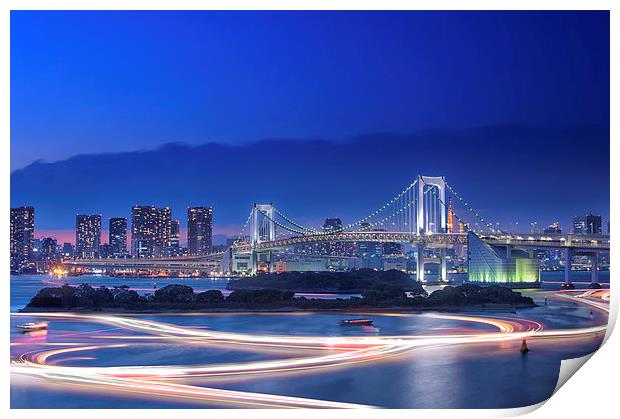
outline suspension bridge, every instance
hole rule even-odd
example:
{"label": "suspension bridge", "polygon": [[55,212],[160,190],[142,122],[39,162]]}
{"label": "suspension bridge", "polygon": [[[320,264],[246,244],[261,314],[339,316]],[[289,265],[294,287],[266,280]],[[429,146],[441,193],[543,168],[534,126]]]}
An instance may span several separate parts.
{"label": "suspension bridge", "polygon": [[[70,267],[135,268],[173,270],[219,270],[224,272],[241,271],[256,273],[261,265],[266,266],[266,270],[273,271],[276,255],[287,250],[302,247],[325,249],[336,243],[407,243],[417,248],[416,275],[418,280],[424,282],[426,263],[440,263],[439,280],[447,280],[447,265],[446,250],[460,246],[477,249],[477,262],[484,271],[483,279],[486,283],[494,276],[498,277],[511,275],[510,270],[518,269],[523,263],[515,263],[519,251],[524,250],[530,254],[532,249],[562,249],[566,260],[565,281],[571,283],[571,260],[574,255],[587,255],[591,257],[593,266],[593,282],[598,282],[596,264],[598,252],[609,250],[609,236],[596,235],[586,236],[567,234],[526,234],[508,233],[484,217],[465,200],[443,177],[425,176],[420,175],[397,195],[365,216],[351,223],[328,228],[320,228],[304,225],[271,204],[254,204],[236,241],[226,252],[201,256],[158,259],[108,259],[68,260],[65,264]],[[436,258],[426,258],[427,248],[438,254]]]}

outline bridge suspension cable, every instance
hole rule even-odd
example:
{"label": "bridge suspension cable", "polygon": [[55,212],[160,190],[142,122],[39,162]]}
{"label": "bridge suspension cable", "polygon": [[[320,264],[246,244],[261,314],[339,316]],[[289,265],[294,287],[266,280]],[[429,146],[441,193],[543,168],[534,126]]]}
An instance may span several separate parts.
{"label": "bridge suspension cable", "polygon": [[[364,229],[385,225],[388,221],[393,220],[392,225],[399,231],[417,231],[414,227],[417,223],[416,214],[416,205],[425,205],[424,202],[420,202],[413,190],[419,179],[416,179],[398,194],[391,199],[382,206],[364,217],[354,222],[330,231],[322,231],[315,228],[305,226],[295,221],[273,206],[274,213],[284,221],[278,221],[276,217],[263,211],[259,211],[265,218],[279,227],[293,234],[319,236],[325,236],[350,230],[365,223]],[[438,205],[448,206],[437,193],[436,187],[430,187],[423,192],[424,201],[428,200],[428,206],[433,217],[437,217]],[[498,228],[494,228],[493,224],[485,219],[475,210],[446,182],[446,187],[463,205],[470,212],[485,226],[492,232],[504,232]],[[394,208],[391,213],[378,220],[373,221],[377,215],[384,213],[389,208]],[[459,222],[464,223],[462,218],[452,213]],[[244,231],[251,218],[251,213],[243,228]],[[431,196],[428,192],[432,192],[432,196],[437,199],[427,199]],[[438,220],[433,219],[433,224]],[[422,178],[421,182],[426,183]]]}
{"label": "bridge suspension cable", "polygon": [[[469,224],[467,223],[457,215],[455,211],[453,211],[452,214],[455,219],[460,223],[464,225]],[[435,195],[442,205],[446,206],[446,204],[437,196],[434,188],[430,188],[429,191],[431,191],[432,190],[434,195]]]}
{"label": "bridge suspension cable", "polygon": [[291,228],[277,221],[270,217],[267,213],[263,211],[259,211],[259,213],[263,215],[266,219],[272,222],[277,226],[282,228],[293,233],[305,235],[308,235],[308,233],[304,231]]}
{"label": "bridge suspension cable", "polygon": [[[343,227],[340,231],[348,230],[349,229],[358,226],[379,214],[396,202],[404,195],[414,187],[417,183],[417,179],[416,179],[402,191],[384,205],[368,215],[357,221],[353,223],[347,225]],[[373,223],[369,223],[372,225]],[[376,225],[378,223],[374,223]]]}
{"label": "bridge suspension cable", "polygon": [[[479,213],[475,210],[446,182],[444,183],[448,189],[467,209],[482,223],[493,232],[506,233],[502,230],[493,228],[493,223],[489,222],[479,215]],[[443,206],[446,204],[442,202]]]}
{"label": "bridge suspension cable", "polygon": [[[274,212],[287,222],[297,228],[292,228],[273,220],[268,215],[264,214],[266,218],[273,222],[278,226],[288,231],[299,234],[324,235],[347,231],[364,223],[383,212],[388,208],[395,204],[397,208],[395,212],[381,220],[373,223],[368,223],[370,228],[379,225],[392,218],[397,214],[401,214],[412,206],[413,200],[409,197],[413,195],[409,193],[417,183],[417,178],[398,194],[385,204],[366,216],[354,222],[332,231],[324,232],[314,228],[308,227],[296,222],[274,207]],[[406,195],[406,199],[403,203],[401,198]]]}
{"label": "bridge suspension cable", "polygon": [[236,243],[241,242],[244,240],[244,236],[246,235],[246,230],[248,226],[252,216],[252,212],[251,210],[244,224],[241,229],[236,241]]}
{"label": "bridge suspension cable", "polygon": [[292,225],[308,232],[314,233],[318,233],[320,231],[314,228],[306,227],[292,220],[281,212],[275,207],[273,207],[274,212],[284,219],[286,221]]}

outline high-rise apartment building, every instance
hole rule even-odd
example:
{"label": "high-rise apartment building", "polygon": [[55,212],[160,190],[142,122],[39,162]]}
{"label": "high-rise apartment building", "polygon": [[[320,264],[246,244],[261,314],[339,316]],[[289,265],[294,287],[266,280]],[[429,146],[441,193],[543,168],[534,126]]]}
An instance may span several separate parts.
{"label": "high-rise apartment building", "polygon": [[127,253],[127,218],[110,218],[109,223],[109,257],[124,257]]}
{"label": "high-rise apartment building", "polygon": [[210,253],[212,246],[212,207],[190,207],[188,210],[188,228],[187,232],[188,244],[188,253],[191,255],[201,255]]}
{"label": "high-rise apartment building", "polygon": [[132,209],[132,256],[140,258],[149,257],[158,257],[165,256],[166,252],[170,245],[171,235],[171,226],[172,222],[171,209],[167,207],[161,208],[157,208],[154,206],[134,206]]}
{"label": "high-rise apartment building", "polygon": [[573,230],[575,234],[592,235],[598,235],[602,234],[602,217],[599,215],[593,215],[591,212],[584,216],[577,216],[573,218]]}
{"label": "high-rise apartment building", "polygon": [[74,256],[77,258],[88,259],[99,257],[99,251],[101,231],[101,215],[97,214],[90,215],[76,215],[76,243]]}
{"label": "high-rise apartment building", "polygon": [[12,272],[18,272],[30,268],[34,268],[34,256],[33,252],[34,230],[34,208],[30,206],[23,206],[18,208],[11,208],[10,221],[10,267]]}
{"label": "high-rise apartment building", "polygon": [[172,220],[171,223],[170,244],[169,251],[170,256],[178,256],[180,253],[180,220]]}

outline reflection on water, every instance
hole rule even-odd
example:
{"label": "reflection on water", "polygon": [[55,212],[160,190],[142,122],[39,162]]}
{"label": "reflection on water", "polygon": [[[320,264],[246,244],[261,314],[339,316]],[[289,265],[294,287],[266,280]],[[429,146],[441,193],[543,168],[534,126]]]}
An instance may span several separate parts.
{"label": "reflection on water", "polygon": [[[524,406],[540,402],[549,396],[555,387],[561,359],[586,355],[600,345],[602,334],[586,333],[568,337],[529,340],[530,352],[524,356],[518,350],[521,340],[510,338],[493,341],[499,326],[513,328],[515,333],[526,333],[540,323],[548,333],[559,329],[582,330],[606,323],[606,312],[573,300],[550,297],[554,294],[537,291],[532,295],[540,306],[511,313],[467,312],[467,316],[457,315],[437,316],[431,313],[392,315],[385,313],[363,314],[373,320],[372,327],[343,327],[340,320],[360,315],[333,313],[226,313],[123,315],[128,320],[116,321],[95,320],[76,317],[38,318],[31,316],[11,316],[11,354],[14,360],[29,359],[46,367],[82,367],[74,373],[90,374],[92,367],[143,366],[149,375],[160,366],[188,368],[185,378],[170,380],[153,389],[154,396],[118,391],[105,382],[99,387],[72,384],[63,379],[37,378],[23,374],[12,374],[11,403],[12,408],[148,408],[243,407],[225,400],[232,396],[254,401],[273,395],[276,405],[313,407],[317,403],[342,403],[344,407],[363,405],[398,408],[495,408]],[[11,305],[13,311],[22,308],[48,278],[40,276],[11,277]],[[138,287],[144,279],[93,277],[77,277],[74,283],[89,282],[95,285],[125,284]],[[182,385],[205,390],[198,398],[169,397],[170,386]],[[49,322],[48,330],[35,333],[20,333],[14,327],[21,322],[41,320]],[[225,280],[189,279],[184,282],[198,290],[225,288]],[[368,358],[349,346],[363,337],[365,346],[376,353]],[[197,374],[197,367],[204,369],[243,370],[237,374]],[[456,339],[474,339],[470,336],[490,336],[465,344],[455,344]],[[309,364],[297,370],[287,366],[299,359]],[[183,281],[176,278],[167,280],[157,279],[158,286]],[[491,318],[490,322],[471,321],[470,316]],[[244,370],[253,364],[262,369],[253,373]],[[544,295],[550,298],[544,306]]]}

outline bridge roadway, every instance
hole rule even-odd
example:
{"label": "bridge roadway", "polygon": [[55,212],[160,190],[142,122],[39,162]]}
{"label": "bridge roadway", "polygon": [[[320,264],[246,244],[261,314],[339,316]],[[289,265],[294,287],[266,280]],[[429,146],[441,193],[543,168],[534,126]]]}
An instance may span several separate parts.
{"label": "bridge roadway", "polygon": [[[420,235],[410,232],[386,232],[364,231],[362,232],[345,232],[326,235],[306,235],[257,243],[253,246],[248,243],[237,244],[233,248],[233,253],[246,253],[280,249],[292,246],[322,242],[392,242],[416,244],[420,244],[430,248],[442,248],[467,244],[467,234],[453,233],[440,233],[429,235]],[[596,235],[592,236],[575,235],[571,234],[559,235],[531,234],[506,234],[488,235],[480,234],[479,236],[482,240],[491,245],[509,245],[515,247],[538,248],[572,248],[576,250],[609,250],[609,236]]]}
{"label": "bridge roadway", "polygon": [[[257,243],[253,246],[248,243],[241,243],[233,246],[231,251],[235,254],[244,254],[285,249],[292,246],[325,242],[389,242],[408,243],[425,247],[443,249],[457,245],[467,245],[467,235],[456,233],[443,233],[428,235],[419,235],[409,232],[363,232],[346,232],[327,235],[306,235]],[[563,235],[500,234],[496,235],[482,235],[478,236],[488,244],[496,246],[510,246],[514,248],[550,248],[570,250],[574,255],[582,252],[589,253],[601,251],[608,251],[610,247],[609,236],[588,236],[567,234]],[[200,271],[213,270],[227,252],[206,255],[162,258],[152,258],[136,259],[132,258],[106,259],[88,259],[66,260],[62,263],[68,267],[130,269],[196,270]]]}
{"label": "bridge roadway", "polygon": [[63,265],[70,268],[90,268],[113,269],[151,269],[205,271],[213,270],[216,265],[219,269],[219,264],[226,252],[219,252],[206,255],[173,257],[163,258],[117,258],[95,259],[71,259],[63,260]]}

